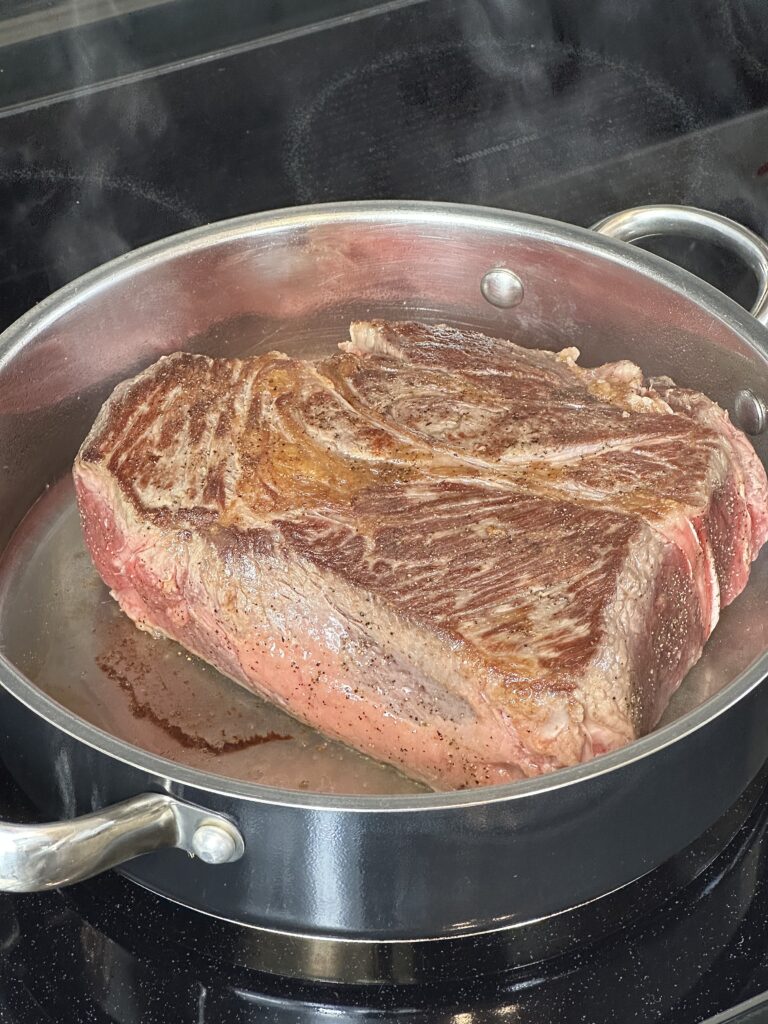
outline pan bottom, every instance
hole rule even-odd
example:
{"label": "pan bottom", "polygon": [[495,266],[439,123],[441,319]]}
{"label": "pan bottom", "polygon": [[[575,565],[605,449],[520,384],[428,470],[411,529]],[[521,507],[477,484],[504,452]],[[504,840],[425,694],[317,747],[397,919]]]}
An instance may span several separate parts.
{"label": "pan bottom", "polygon": [[369,795],[419,793],[426,789],[396,771],[318,733],[214,670],[175,643],[141,632],[120,610],[96,572],[85,546],[70,475],[48,489],[26,516],[0,560],[0,646],[5,654],[37,687],[69,711],[110,734],[177,763],[225,777],[299,791]]}
{"label": "pan bottom", "polygon": [[[448,938],[413,941],[373,941],[299,935],[258,928],[204,914],[166,897],[159,902],[168,907],[161,926],[166,939],[205,955],[216,949],[216,957],[235,965],[294,980],[343,984],[409,984],[494,974],[539,963],[585,947],[654,912],[703,876],[752,816],[768,816],[765,797],[768,786],[768,763],[730,810],[712,828],[682,852],[647,875],[603,897],[562,912],[492,932]],[[122,903],[130,916],[132,902],[141,901],[143,884],[133,879],[128,865],[114,881],[120,886]],[[88,886],[98,886],[98,880],[75,888],[76,899],[87,893]]]}

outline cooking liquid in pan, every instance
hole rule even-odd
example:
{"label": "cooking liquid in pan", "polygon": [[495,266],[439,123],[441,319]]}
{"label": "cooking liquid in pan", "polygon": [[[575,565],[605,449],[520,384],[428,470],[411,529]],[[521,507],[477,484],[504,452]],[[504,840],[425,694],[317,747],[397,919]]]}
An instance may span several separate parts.
{"label": "cooking liquid in pan", "polygon": [[28,678],[64,707],[109,733],[173,761],[226,776],[296,790],[367,794],[422,792],[425,788],[385,766],[319,734],[225,677],[169,640],[157,639],[138,629],[119,609],[93,567],[83,540],[71,479],[67,478],[48,490],[28,514],[0,563],[0,643],[3,651]]}
{"label": "cooking liquid in pan", "polygon": [[[107,732],[157,755],[221,775],[294,790],[355,794],[393,794],[425,791],[423,786],[305,726],[222,675],[169,640],[156,639],[137,629],[118,607],[94,569],[83,540],[71,479],[67,477],[46,491],[25,518],[0,562],[0,650],[36,685],[64,707]],[[661,724],[673,721],[711,696],[733,672],[733,643],[729,632],[738,625],[730,607],[725,609],[703,656],[673,698]],[[754,609],[754,658],[768,638],[765,615]],[[757,599],[748,588],[735,604]],[[752,659],[744,649],[744,668]]]}

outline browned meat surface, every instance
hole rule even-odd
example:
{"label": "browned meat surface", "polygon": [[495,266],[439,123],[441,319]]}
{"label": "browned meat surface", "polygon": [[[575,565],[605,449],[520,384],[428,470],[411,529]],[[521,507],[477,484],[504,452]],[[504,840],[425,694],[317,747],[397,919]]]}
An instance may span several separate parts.
{"label": "browned meat surface", "polygon": [[355,323],[341,353],[314,364],[275,353],[243,361],[179,354],[164,358],[111,395],[81,450],[74,471],[86,539],[97,568],[125,612],[142,628],[170,636],[224,672],[311,725],[438,788],[486,785],[549,771],[616,748],[652,728],[717,622],[719,610],[745,587],[751,561],[768,535],[768,484],[754,450],[714,403],[665,379],[649,385],[631,362],[581,369],[574,349],[552,354],[442,325]]}

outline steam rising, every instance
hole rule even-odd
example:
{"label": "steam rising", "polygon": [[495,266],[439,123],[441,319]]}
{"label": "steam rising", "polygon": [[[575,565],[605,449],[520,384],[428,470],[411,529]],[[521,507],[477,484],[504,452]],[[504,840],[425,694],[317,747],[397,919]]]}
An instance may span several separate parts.
{"label": "steam rising", "polygon": [[[325,24],[319,3],[315,24],[268,39],[249,36],[228,50],[141,72],[126,8],[156,7],[183,12],[185,0],[157,5],[153,0],[73,0],[64,6],[72,27],[49,37],[48,69],[70,69],[67,92],[15,106],[9,91],[0,110],[0,184],[5,200],[6,249],[0,282],[0,301],[11,315],[83,271],[140,244],[207,221],[294,203],[364,198],[418,198],[496,205],[587,224],[621,207],[646,202],[685,202],[717,209],[765,233],[767,176],[756,173],[768,160],[766,124],[755,110],[768,100],[768,25],[761,0],[685,0],[671,9],[666,1],[577,3],[572,0],[476,0],[391,3]],[[30,300],[19,295],[14,281],[29,281]],[[0,68],[9,50],[0,25]],[[43,71],[34,80],[38,92],[47,86]],[[98,6],[104,16],[96,27],[91,15]]]}

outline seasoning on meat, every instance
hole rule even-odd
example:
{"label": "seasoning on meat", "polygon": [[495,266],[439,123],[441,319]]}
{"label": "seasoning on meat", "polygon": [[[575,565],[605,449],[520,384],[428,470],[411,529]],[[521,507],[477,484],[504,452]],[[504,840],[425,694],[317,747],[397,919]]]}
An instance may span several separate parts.
{"label": "seasoning on meat", "polygon": [[162,359],[114,391],[81,449],[74,470],[85,536],[96,567],[125,612],[142,628],[173,638],[226,674],[316,728],[439,789],[489,785],[551,771],[621,746],[652,729],[718,620],[719,609],[737,596],[768,533],[768,483],[751,445],[713,402],[666,379],[648,382],[629,361],[583,370],[575,348],[551,354],[448,326],[377,322],[355,323],[339,354],[315,363],[273,353],[240,361],[180,353]]}

